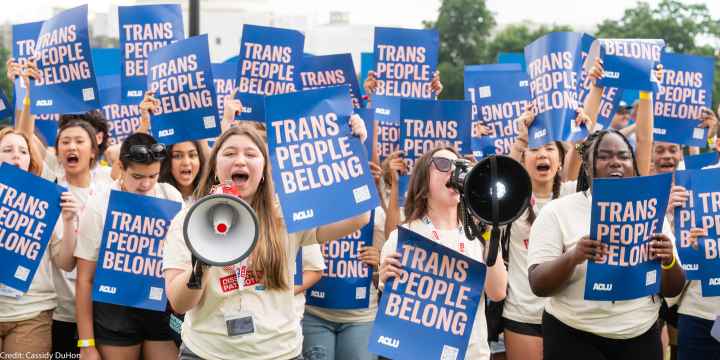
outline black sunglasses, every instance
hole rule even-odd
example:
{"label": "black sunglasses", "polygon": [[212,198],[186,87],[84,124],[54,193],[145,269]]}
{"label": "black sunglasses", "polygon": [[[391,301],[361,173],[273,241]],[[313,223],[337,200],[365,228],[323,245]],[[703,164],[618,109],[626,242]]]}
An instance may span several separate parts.
{"label": "black sunglasses", "polygon": [[158,143],[150,145],[132,145],[129,150],[129,153],[123,155],[124,158],[134,162],[141,163],[150,163],[156,161],[160,161],[164,160],[167,156],[165,145]]}
{"label": "black sunglasses", "polygon": [[454,161],[450,159],[442,157],[432,157],[431,159],[431,163],[433,163],[438,171],[444,172],[448,172],[452,170],[453,165]]}

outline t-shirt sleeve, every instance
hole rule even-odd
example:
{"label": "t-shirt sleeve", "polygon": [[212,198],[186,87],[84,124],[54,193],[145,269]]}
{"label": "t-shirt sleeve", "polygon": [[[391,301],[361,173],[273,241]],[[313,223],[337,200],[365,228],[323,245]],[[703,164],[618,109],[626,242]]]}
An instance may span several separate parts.
{"label": "t-shirt sleeve", "polygon": [[[563,254],[564,248],[563,236],[557,214],[554,209],[546,207],[539,215],[532,225],[529,237],[528,260],[528,267],[537,264],[553,260]],[[547,205],[552,207],[552,204]]]}
{"label": "t-shirt sleeve", "polygon": [[97,261],[99,254],[99,249],[102,238],[102,232],[104,225],[104,214],[101,214],[99,203],[101,201],[109,201],[108,197],[100,195],[96,195],[88,200],[88,204],[86,209],[80,218],[77,234],[76,245],[74,256],[88,261]]}
{"label": "t-shirt sleeve", "polygon": [[577,192],[577,183],[576,179],[571,181],[567,181],[562,183],[560,187],[560,197],[572,194],[576,192]]}
{"label": "t-shirt sleeve", "polygon": [[182,228],[187,213],[186,210],[182,210],[175,216],[168,229],[167,235],[165,240],[163,260],[163,270],[171,269],[190,270],[192,269],[192,255],[184,240]]}
{"label": "t-shirt sleeve", "polygon": [[310,229],[291,234],[295,238],[297,242],[297,247],[318,244],[317,228]]}
{"label": "t-shirt sleeve", "polygon": [[[380,264],[382,264],[385,258],[392,253],[397,252],[398,230],[394,229],[390,234],[387,240],[384,244],[381,250],[380,259]],[[382,290],[384,287],[384,283],[379,283],[378,288]]]}
{"label": "t-shirt sleeve", "polygon": [[302,247],[302,267],[303,271],[321,271],[325,269],[325,265],[323,256],[321,252],[320,244],[314,244]]}

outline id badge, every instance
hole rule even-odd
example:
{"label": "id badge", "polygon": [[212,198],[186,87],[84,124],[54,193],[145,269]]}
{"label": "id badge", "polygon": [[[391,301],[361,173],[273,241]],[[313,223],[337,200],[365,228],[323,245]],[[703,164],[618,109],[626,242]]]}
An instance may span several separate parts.
{"label": "id badge", "polygon": [[720,315],[718,315],[717,318],[716,318],[711,331],[711,335],[718,341],[720,342]]}
{"label": "id badge", "polygon": [[232,337],[245,335],[254,333],[255,331],[254,320],[252,314],[245,312],[241,312],[233,314],[225,314],[225,320],[227,331],[228,336]]}

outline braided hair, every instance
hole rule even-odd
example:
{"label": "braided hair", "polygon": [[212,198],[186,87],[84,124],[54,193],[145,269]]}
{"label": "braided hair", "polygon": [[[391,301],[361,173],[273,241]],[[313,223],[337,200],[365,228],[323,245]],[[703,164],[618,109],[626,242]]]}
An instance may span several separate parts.
{"label": "braided hair", "polygon": [[[605,136],[612,133],[618,136],[623,140],[630,150],[632,158],[634,171],[636,175],[640,174],[635,153],[628,139],[620,132],[614,129],[605,129],[593,133],[580,145],[578,147],[578,152],[582,159],[582,163],[578,177],[576,190],[579,192],[589,190],[592,179],[596,176],[596,168],[595,163],[598,153],[598,146]],[[587,170],[590,165],[592,166],[592,178],[588,175]],[[590,150],[592,150],[592,164],[590,164]]]}
{"label": "braided hair", "polygon": [[[562,183],[562,178],[560,170],[558,170],[555,175],[553,179],[552,194],[552,199],[556,199],[560,197],[560,190]],[[560,167],[564,166],[564,160],[566,151],[561,141],[555,141],[554,143],[558,149],[560,162]],[[536,217],[533,206],[532,205],[528,207],[528,212],[527,221],[529,225],[532,225]]]}

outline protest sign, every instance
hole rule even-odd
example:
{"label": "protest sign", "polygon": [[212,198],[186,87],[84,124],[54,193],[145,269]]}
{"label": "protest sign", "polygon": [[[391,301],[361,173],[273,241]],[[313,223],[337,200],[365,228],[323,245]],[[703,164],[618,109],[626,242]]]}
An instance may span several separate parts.
{"label": "protest sign", "polygon": [[[617,110],[619,104],[622,98],[623,90],[615,87],[603,87],[597,118],[597,123],[603,128],[608,128]],[[583,107],[587,97],[593,85],[591,78],[588,75],[593,64],[586,62],[591,46],[595,39],[594,37],[584,34],[581,40],[581,45],[582,49],[581,56],[581,60],[584,65],[581,74],[578,91],[578,104]]]}
{"label": "protest sign", "polygon": [[4,92],[0,88],[0,119],[9,117],[13,117],[13,107],[12,105],[6,96]]}
{"label": "protest sign", "polygon": [[304,248],[300,247],[296,255],[294,275],[294,285],[297,286],[301,286],[303,283],[303,249]]}
{"label": "protest sign", "polygon": [[182,10],[180,4],[159,4],[155,5],[129,6],[118,6],[119,30],[119,40],[122,53],[121,94],[123,103],[132,104],[139,104],[142,100],[147,87],[148,65],[149,53],[185,38],[183,26]]}
{"label": "protest sign", "polygon": [[32,101],[31,110],[32,114],[75,113],[84,112],[99,108],[98,91],[93,66],[88,32],[87,11],[87,4],[66,10],[47,20],[43,23],[35,43],[33,58],[37,60],[38,69],[42,74],[41,79],[35,79],[31,86]]}
{"label": "protest sign", "polygon": [[370,162],[373,158],[373,136],[375,129],[376,125],[375,114],[375,109],[371,108],[359,108],[354,110],[354,112],[363,119],[366,126],[368,137],[365,143],[366,157]]}
{"label": "protest sign", "polygon": [[[352,107],[348,86],[340,86],[266,97],[268,141],[274,181],[289,233],[316,227],[352,217],[373,209],[379,204],[377,190],[370,173],[364,147],[358,137],[352,135],[349,123]],[[333,201],[317,201],[317,199],[333,199]]]}
{"label": "protest sign", "polygon": [[[478,158],[494,154],[509,154],[512,145],[518,135],[518,125],[516,121],[524,111],[530,100],[527,74],[520,70],[520,64],[494,64],[485,66],[478,65],[466,66],[464,76],[465,92],[465,100],[472,101],[472,141],[471,145],[474,156]],[[478,123],[488,128],[490,134],[481,136],[478,131]],[[513,65],[509,69],[508,65]]]}
{"label": "protest sign", "polygon": [[[675,175],[675,185],[684,187],[689,193],[689,197],[686,206],[674,208],[674,225],[677,249],[687,280],[703,280],[717,276],[720,266],[712,266],[720,262],[718,255],[718,241],[720,237],[720,188],[715,177],[720,175],[720,169],[708,169],[706,170],[696,170],[678,171]],[[689,236],[691,228],[704,228],[708,230],[708,236],[698,238],[695,247],[690,242]]]}
{"label": "protest sign", "polygon": [[375,72],[379,83],[374,95],[429,99],[435,96],[431,88],[431,82],[438,63],[439,45],[439,33],[435,30],[420,30],[376,27],[374,37],[374,48]]}
{"label": "protest sign", "polygon": [[654,94],[653,110],[654,114],[654,140],[681,144],[690,146],[705,147],[708,129],[698,127],[704,117],[703,106],[709,110],[712,106],[712,94],[714,78],[714,58],[701,56],[665,53],[662,59],[663,70],[661,74],[660,87]]}
{"label": "protest sign", "polygon": [[530,96],[535,107],[536,117],[529,129],[528,141],[530,148],[535,148],[553,141],[566,141],[582,130],[576,126],[574,121],[578,105],[578,95],[577,91],[581,68],[581,57],[583,33],[553,32],[540,38],[525,47],[525,57],[529,79]]}
{"label": "protest sign", "polygon": [[371,213],[371,221],[360,229],[345,237],[334,241],[326,242],[320,246],[325,263],[325,268],[322,279],[312,287],[306,291],[306,304],[329,309],[367,309],[369,305],[370,286],[372,286],[373,269],[359,260],[360,249],[373,245],[373,213]]}
{"label": "protest sign", "polygon": [[[13,41],[12,50],[12,56],[19,64],[24,65],[29,59],[33,58],[34,54],[35,44],[43,24],[43,21],[29,23],[15,24],[12,27],[12,37]],[[19,78],[16,78],[13,85],[15,109],[23,109],[23,101],[26,95],[25,83]]]}
{"label": "protest sign", "polygon": [[220,134],[220,129],[217,113],[216,98],[209,53],[207,35],[201,35],[177,42],[151,52],[149,56],[149,72],[147,88],[155,93],[155,97],[159,100],[160,105],[152,116],[152,135],[157,138],[160,142],[172,144],[184,141],[213,138]]}
{"label": "protest sign", "polygon": [[114,145],[121,144],[123,140],[138,130],[141,124],[141,116],[138,104],[123,104],[121,98],[120,75],[109,75],[107,76],[98,76],[97,80],[100,97],[100,102],[102,106],[102,110],[108,123],[108,145]]}
{"label": "protest sign", "polygon": [[359,108],[362,103],[361,101],[358,80],[356,76],[351,54],[348,53],[344,54],[340,54],[321,56],[304,56],[300,65],[299,76],[296,77],[296,88],[303,90],[322,88],[332,86],[349,85],[352,99],[355,108]]}
{"label": "protest sign", "polygon": [[66,189],[7,163],[1,163],[0,168],[0,260],[3,269],[0,273],[0,284],[5,285],[0,290],[0,295],[19,296],[28,291],[47,248],[54,228],[60,214],[60,196]]}
{"label": "protest sign", "polygon": [[225,97],[231,94],[237,83],[237,64],[233,62],[228,63],[212,64],[212,71],[216,93],[218,114],[218,119],[222,119],[225,102]]}
{"label": "protest sign", "polygon": [[660,291],[660,282],[661,278],[660,261],[651,259],[650,248],[653,234],[662,232],[664,218],[668,202],[672,175],[668,173],[654,176],[639,176],[627,178],[601,178],[593,179],[592,194],[591,230],[590,238],[608,245],[608,253],[600,262],[588,261],[587,266],[585,293],[585,300],[628,300],[656,294]]}
{"label": "protest sign", "polygon": [[262,122],[266,120],[264,96],[290,93],[296,91],[295,78],[302,59],[305,37],[299,31],[270,27],[259,26],[246,24],[243,28],[237,72],[238,80],[238,92],[237,96],[243,104],[243,112],[240,116],[239,120],[250,120]]}
{"label": "protest sign", "polygon": [[391,277],[385,285],[369,341],[369,351],[393,359],[464,359],[483,290],[487,269],[485,265],[411,231],[403,227],[398,227],[398,237],[397,252],[401,254],[403,274],[400,278]]}
{"label": "protest sign", "polygon": [[166,311],[166,298],[162,266],[163,250],[166,233],[173,218],[181,208],[182,204],[172,201],[120,191],[113,190],[110,194],[93,284],[93,300],[96,301],[157,311]]}
{"label": "protest sign", "polygon": [[665,44],[664,40],[658,39],[597,39],[592,44],[585,63],[589,65],[594,63],[596,58],[600,57],[603,62],[604,76],[598,80],[598,86],[613,87],[624,89],[633,89],[647,91],[655,91],[658,85],[653,72],[658,64],[662,63],[663,51]]}
{"label": "protest sign", "polygon": [[700,154],[694,155],[685,156],[683,160],[685,165],[685,168],[689,170],[694,169],[701,169],[706,166],[712,165],[718,163],[719,159],[717,151],[712,150],[708,152]]}

